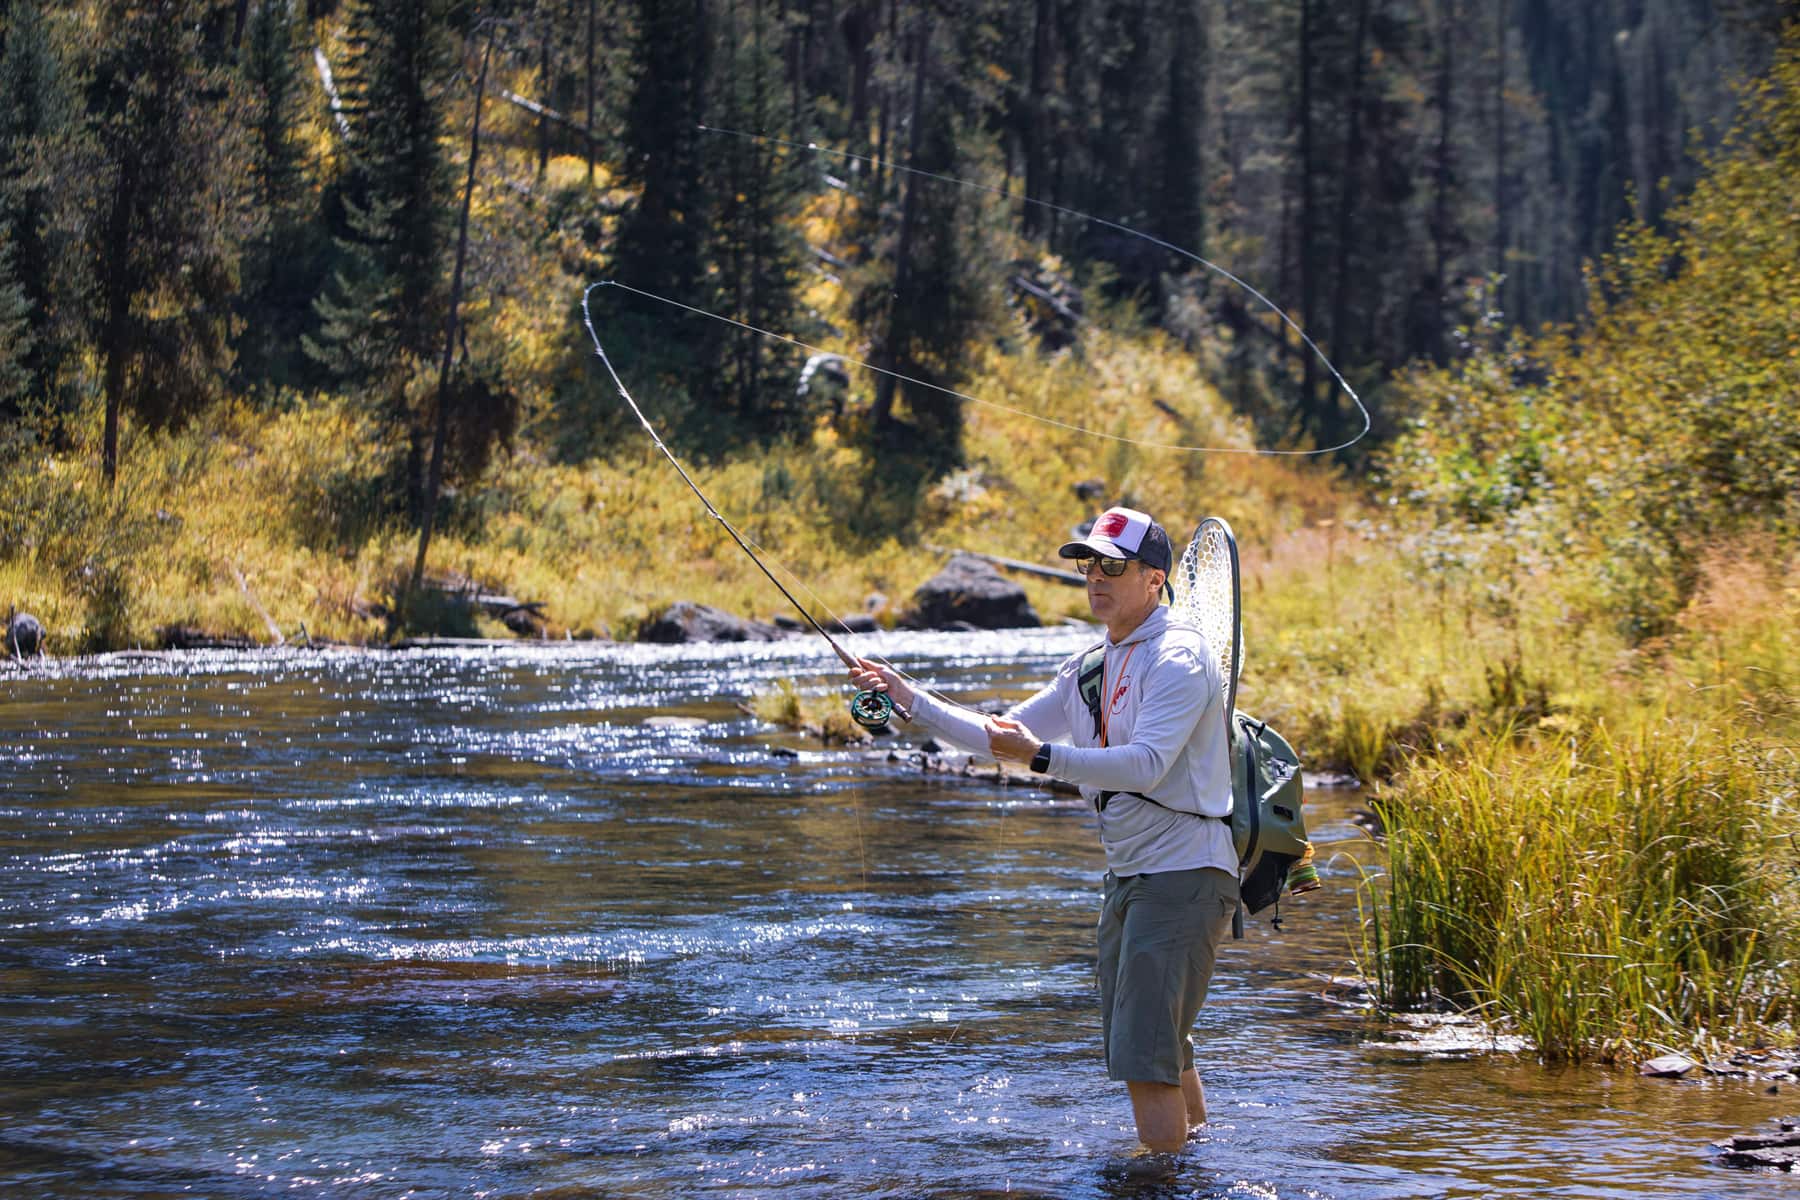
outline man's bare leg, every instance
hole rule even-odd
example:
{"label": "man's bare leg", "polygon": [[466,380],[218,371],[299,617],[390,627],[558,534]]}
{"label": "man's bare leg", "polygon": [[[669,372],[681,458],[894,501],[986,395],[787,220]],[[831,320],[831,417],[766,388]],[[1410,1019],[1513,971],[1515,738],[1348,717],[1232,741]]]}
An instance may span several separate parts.
{"label": "man's bare leg", "polygon": [[1196,1070],[1188,1067],[1181,1075],[1181,1090],[1186,1105],[1187,1121],[1190,1127],[1204,1125],[1208,1119],[1203,1089]]}
{"label": "man's bare leg", "polygon": [[1132,1102],[1139,1140],[1152,1151],[1172,1154],[1180,1151],[1187,1142],[1189,1106],[1183,1087],[1152,1082],[1128,1082],[1128,1089]]}

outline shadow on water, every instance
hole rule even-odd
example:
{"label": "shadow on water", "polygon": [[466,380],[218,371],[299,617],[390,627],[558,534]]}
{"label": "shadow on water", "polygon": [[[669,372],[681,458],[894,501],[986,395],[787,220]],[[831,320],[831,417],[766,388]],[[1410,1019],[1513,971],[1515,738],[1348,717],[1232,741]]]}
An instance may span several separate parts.
{"label": "shadow on water", "polygon": [[[1704,1152],[1709,1140],[1791,1110],[1792,1098],[1738,1080],[1675,1085],[1597,1069],[1553,1068],[1456,1042],[1399,1047],[1324,982],[1350,966],[1356,856],[1369,857],[1350,793],[1313,795],[1327,885],[1227,949],[1198,1036],[1213,1121],[1170,1172],[1134,1157],[1128,1104],[1100,1066],[1091,975],[1099,849],[1080,803],[812,746],[746,719],[734,703],[777,677],[836,691],[838,674],[816,644],[757,647],[613,647],[379,656],[319,653],[97,659],[11,680],[0,702],[0,741],[11,747],[0,819],[0,1195],[690,1196],[1074,1197],[1759,1196],[1800,1182],[1724,1172]],[[1085,636],[1053,629],[1020,635],[899,635],[875,640],[946,689],[1018,696]],[[645,725],[672,712],[699,724]]]}

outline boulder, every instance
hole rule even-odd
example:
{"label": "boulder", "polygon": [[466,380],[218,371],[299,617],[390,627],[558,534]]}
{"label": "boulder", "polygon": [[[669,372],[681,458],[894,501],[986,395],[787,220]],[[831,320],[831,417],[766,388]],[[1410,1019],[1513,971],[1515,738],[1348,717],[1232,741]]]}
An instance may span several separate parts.
{"label": "boulder", "polygon": [[255,643],[249,637],[211,634],[195,626],[180,624],[170,624],[157,629],[156,638],[159,648],[167,650],[196,650],[209,649],[246,650],[255,648]]}
{"label": "boulder", "polygon": [[1639,1073],[1644,1076],[1662,1078],[1682,1078],[1699,1068],[1699,1064],[1692,1059],[1682,1054],[1672,1053],[1648,1060],[1640,1064]]}
{"label": "boulder", "polygon": [[637,641],[642,642],[668,644],[724,642],[775,641],[786,635],[775,626],[736,616],[719,609],[681,600],[646,622],[639,631]]}
{"label": "boulder", "polygon": [[5,643],[7,651],[12,657],[20,659],[37,656],[44,652],[44,630],[40,622],[33,616],[27,613],[15,613],[8,618],[5,634]]}
{"label": "boulder", "polygon": [[913,608],[904,623],[911,628],[941,630],[957,628],[994,629],[1033,627],[1041,624],[1022,587],[1002,576],[993,565],[969,554],[955,554],[940,572],[913,593]]}

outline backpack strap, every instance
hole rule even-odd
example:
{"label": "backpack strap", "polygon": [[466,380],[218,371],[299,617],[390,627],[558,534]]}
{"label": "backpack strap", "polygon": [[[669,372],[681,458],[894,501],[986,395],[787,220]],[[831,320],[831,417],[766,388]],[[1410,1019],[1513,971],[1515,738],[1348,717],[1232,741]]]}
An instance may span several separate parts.
{"label": "backpack strap", "polygon": [[[1078,691],[1094,723],[1094,736],[1096,740],[1102,739],[1104,727],[1102,717],[1102,692],[1104,687],[1105,653],[1107,643],[1103,641],[1084,654],[1077,678]],[[1118,795],[1131,795],[1161,807],[1168,808],[1148,796],[1136,792],[1102,791],[1095,800],[1096,811],[1103,813],[1111,800]]]}
{"label": "backpack strap", "polygon": [[1249,855],[1256,845],[1260,833],[1261,813],[1258,798],[1256,747],[1267,724],[1239,715],[1237,719],[1242,736],[1238,739],[1241,743],[1244,762],[1243,769],[1248,795],[1247,816],[1249,824],[1245,857],[1240,860],[1240,869],[1247,864]]}
{"label": "backpack strap", "polygon": [[1103,641],[1084,654],[1077,678],[1078,691],[1094,722],[1094,737],[1099,740],[1102,729],[1102,702],[1101,693],[1104,685],[1105,651],[1107,644]]}
{"label": "backpack strap", "polygon": [[1186,810],[1175,809],[1143,793],[1127,791],[1100,792],[1095,803],[1098,811],[1104,812],[1107,805],[1112,799],[1122,795],[1131,796],[1149,803],[1175,814],[1205,819],[1219,820],[1229,825],[1232,819],[1229,814],[1221,817],[1210,817],[1205,814],[1197,813]]}

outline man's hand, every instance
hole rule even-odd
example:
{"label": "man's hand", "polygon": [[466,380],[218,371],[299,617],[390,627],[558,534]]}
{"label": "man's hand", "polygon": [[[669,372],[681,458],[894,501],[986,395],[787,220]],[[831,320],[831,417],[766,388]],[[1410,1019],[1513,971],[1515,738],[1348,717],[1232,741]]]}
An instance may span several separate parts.
{"label": "man's hand", "polygon": [[870,690],[887,693],[902,710],[910,710],[914,699],[913,690],[901,676],[890,667],[865,659],[857,658],[858,667],[850,671],[851,681],[860,690]]}
{"label": "man's hand", "polygon": [[987,727],[991,752],[996,759],[1013,761],[1029,764],[1043,744],[1026,726],[1014,719],[1003,717],[995,717],[988,720]]}

